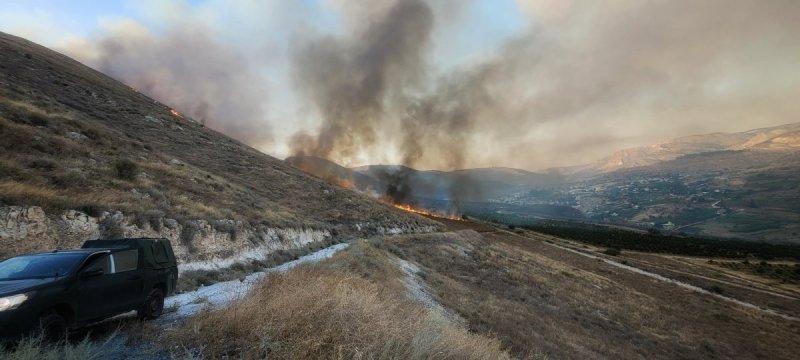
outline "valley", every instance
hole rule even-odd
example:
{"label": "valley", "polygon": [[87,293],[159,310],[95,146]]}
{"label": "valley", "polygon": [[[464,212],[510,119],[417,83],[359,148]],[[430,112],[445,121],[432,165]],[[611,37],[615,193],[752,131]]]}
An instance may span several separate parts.
{"label": "valley", "polygon": [[[607,171],[573,172],[562,169],[552,169],[545,173],[536,173],[523,170],[499,168],[461,170],[452,172],[424,171],[395,166],[367,166],[348,169],[324,159],[292,157],[286,160],[289,164],[316,176],[375,197],[385,197],[389,188],[394,196],[388,196],[390,202],[408,204],[446,214],[457,213],[504,222],[564,220],[620,226],[643,231],[651,230],[702,237],[738,239],[774,243],[798,243],[800,230],[800,151],[790,147],[765,151],[748,149],[712,151],[687,154],[641,166],[626,167]],[[798,127],[795,123],[762,132],[783,134]],[[738,136],[744,138],[760,136],[758,130]],[[453,194],[452,188],[468,189]]]}
{"label": "valley", "polygon": [[134,360],[227,359],[796,359],[800,353],[800,90],[796,67],[799,2],[666,1],[615,2],[520,0],[434,1],[430,0],[320,1],[37,2],[0,1],[0,359]]}

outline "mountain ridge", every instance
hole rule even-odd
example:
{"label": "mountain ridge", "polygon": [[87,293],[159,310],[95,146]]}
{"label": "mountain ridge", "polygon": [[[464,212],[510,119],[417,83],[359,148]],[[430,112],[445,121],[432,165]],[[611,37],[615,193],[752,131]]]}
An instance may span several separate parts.
{"label": "mountain ridge", "polygon": [[673,160],[681,156],[706,152],[730,150],[743,150],[750,149],[758,151],[800,151],[800,122],[739,132],[730,133],[722,132],[683,136],[661,143],[624,149],[615,152],[590,164],[574,167],[562,168],[574,173],[582,172],[589,172],[604,173],[626,168],[651,165],[664,161]]}

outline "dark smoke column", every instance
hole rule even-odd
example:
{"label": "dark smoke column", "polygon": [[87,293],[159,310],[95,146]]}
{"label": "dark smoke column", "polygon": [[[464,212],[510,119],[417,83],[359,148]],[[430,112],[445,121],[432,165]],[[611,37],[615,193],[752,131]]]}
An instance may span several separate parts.
{"label": "dark smoke column", "polygon": [[419,82],[424,76],[424,52],[429,42],[434,20],[432,11],[428,5],[418,0],[396,2],[382,18],[366,27],[364,31],[345,40],[324,37],[298,47],[294,54],[294,60],[297,84],[302,93],[309,97],[322,116],[322,124],[316,136],[303,133],[294,135],[290,145],[295,155],[311,155],[340,160],[352,156],[360,149],[373,145],[377,139],[376,130],[393,120],[388,114],[390,103],[403,94],[407,87]]}

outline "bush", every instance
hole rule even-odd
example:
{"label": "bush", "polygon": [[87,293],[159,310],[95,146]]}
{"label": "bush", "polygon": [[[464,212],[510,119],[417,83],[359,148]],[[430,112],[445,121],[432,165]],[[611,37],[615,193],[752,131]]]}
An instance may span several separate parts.
{"label": "bush", "polygon": [[55,170],[53,169],[57,168],[57,164],[53,161],[49,159],[45,159],[44,158],[40,159],[37,159],[33,160],[29,163],[29,167],[31,168],[48,171]]}
{"label": "bush", "polygon": [[237,237],[237,227],[235,222],[228,220],[218,220],[211,223],[211,224],[214,229],[220,232],[229,233],[231,241],[236,241]]}
{"label": "bush", "polygon": [[82,184],[84,180],[84,176],[82,175],[80,171],[73,169],[62,175],[55,177],[52,181],[57,185],[67,187],[73,187],[78,186]]}
{"label": "bush", "polygon": [[162,226],[161,219],[164,218],[165,214],[163,211],[156,209],[150,209],[136,215],[136,225],[140,228],[144,228],[147,224],[152,229],[156,231],[160,231]]}
{"label": "bush", "polygon": [[609,248],[604,251],[604,254],[612,256],[617,256],[621,254],[621,252],[619,249],[615,248]]}
{"label": "bush", "polygon": [[179,238],[180,243],[191,248],[194,238],[196,234],[199,230],[198,226],[193,222],[186,222],[184,225]]}
{"label": "bush", "polygon": [[115,176],[120,179],[125,180],[133,180],[139,172],[139,168],[137,164],[133,161],[129,159],[125,158],[121,158],[114,161],[113,165],[114,171]]}
{"label": "bush", "polygon": [[81,212],[89,216],[94,217],[96,218],[101,216],[103,212],[103,209],[95,204],[84,204],[74,209]]}
{"label": "bush", "polygon": [[107,216],[100,224],[100,232],[103,237],[114,239],[124,237],[124,229],[121,223],[113,218],[112,216]]}

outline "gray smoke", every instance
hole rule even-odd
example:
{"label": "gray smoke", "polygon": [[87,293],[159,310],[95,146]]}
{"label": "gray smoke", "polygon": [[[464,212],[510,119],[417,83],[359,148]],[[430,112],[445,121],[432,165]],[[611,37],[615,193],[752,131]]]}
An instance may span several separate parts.
{"label": "gray smoke", "polygon": [[[383,13],[371,10],[372,20],[354,27],[350,38],[325,37],[300,47],[295,57],[295,69],[300,87],[320,112],[323,121],[318,133],[297,135],[293,143],[295,151],[345,161],[358,151],[375,151],[378,139],[393,140],[403,165],[455,169],[485,164],[508,164],[524,167],[589,162],[627,145],[662,142],[670,137],[725,129],[738,130],[795,121],[800,107],[792,89],[797,90],[798,73],[791,71],[791,58],[800,55],[800,43],[793,38],[800,30],[800,2],[773,0],[756,3],[746,0],[712,0],[681,2],[666,0],[628,1],[610,5],[588,0],[557,1],[519,0],[534,16],[525,31],[473,65],[434,77],[427,70],[424,55],[431,33],[429,24],[441,25],[426,1],[397,1]],[[377,61],[364,62],[365,53]]]}
{"label": "gray smoke", "polygon": [[[738,131],[798,121],[800,78],[795,59],[800,58],[800,0],[711,0],[689,1],[655,0],[600,2],[593,0],[516,0],[529,18],[516,34],[493,49],[482,43],[483,54],[439,68],[435,51],[461,45],[442,44],[442,32],[463,42],[486,42],[487,34],[475,36],[486,13],[469,16],[472,2],[452,0],[326,0],[322,2],[274,2],[280,6],[259,5],[273,2],[202,2],[192,17],[167,6],[153,10],[169,15],[156,33],[142,27],[122,26],[104,32],[66,52],[197,119],[262,150],[282,151],[287,142],[293,154],[318,155],[348,165],[387,160],[414,167],[448,169],[498,165],[531,168],[588,163],[623,147],[656,143],[678,136],[717,131]],[[281,88],[276,119],[267,118],[265,74],[285,73],[273,58],[287,59],[296,92]],[[303,20],[306,8],[340,9],[342,27],[308,24],[292,25]],[[317,118],[300,118],[296,128],[289,124],[293,111],[306,117],[309,107],[318,113],[321,123],[314,130],[306,127]],[[268,147],[273,128],[284,132],[307,129]],[[224,12],[225,8],[236,8],[217,23],[207,14]],[[269,86],[292,86],[278,76]],[[250,20],[232,24],[245,13]],[[183,2],[178,9],[195,7]]]}
{"label": "gray smoke", "polygon": [[271,126],[267,123],[264,101],[267,95],[263,80],[252,61],[233,48],[218,41],[202,26],[179,26],[168,29],[164,34],[156,36],[136,26],[121,26],[103,34],[91,44],[93,49],[75,48],[65,49],[69,53],[74,53],[80,60],[154,98],[158,99],[188,116],[230,136],[252,145],[262,145],[271,142]]}
{"label": "gray smoke", "polygon": [[350,39],[344,41],[330,37],[324,37],[299,46],[293,55],[297,83],[301,91],[311,99],[323,117],[322,125],[315,137],[303,133],[295,135],[290,143],[294,153],[334,158],[351,156],[362,147],[374,144],[377,138],[376,131],[383,126],[390,101],[419,82],[424,74],[424,62],[423,57],[433,26],[433,14],[426,4],[418,0],[396,1],[381,18]]}
{"label": "gray smoke", "polygon": [[[361,149],[372,146],[377,140],[377,132],[385,130],[387,123],[400,121],[397,138],[401,144],[402,165],[414,166],[427,154],[433,151],[451,169],[464,167],[468,143],[466,136],[472,127],[478,107],[485,102],[481,87],[459,76],[443,82],[431,95],[414,95],[415,91],[426,78],[424,55],[429,44],[434,23],[433,12],[428,4],[419,0],[400,1],[392,3],[379,20],[361,27],[361,32],[346,40],[325,37],[300,46],[295,53],[294,61],[299,88],[315,103],[323,118],[323,123],[316,137],[305,133],[296,134],[292,140],[292,147],[296,155],[311,155],[335,159],[352,156]],[[414,203],[414,195],[407,175],[401,166],[396,173],[377,174],[388,185],[383,193],[397,203]],[[470,189],[469,179],[462,175],[450,187],[450,198],[457,209],[459,198]]]}

